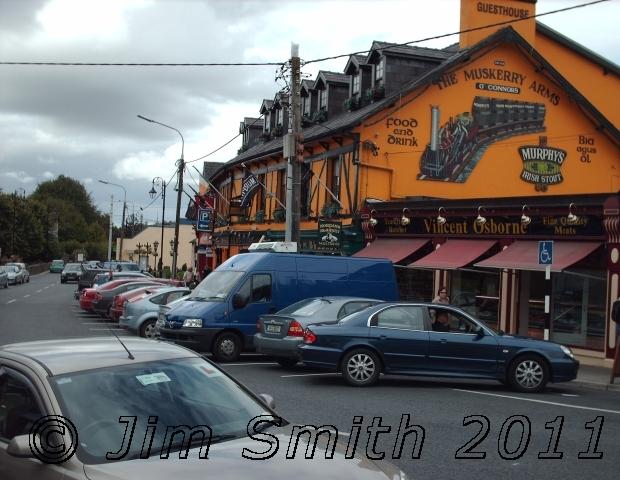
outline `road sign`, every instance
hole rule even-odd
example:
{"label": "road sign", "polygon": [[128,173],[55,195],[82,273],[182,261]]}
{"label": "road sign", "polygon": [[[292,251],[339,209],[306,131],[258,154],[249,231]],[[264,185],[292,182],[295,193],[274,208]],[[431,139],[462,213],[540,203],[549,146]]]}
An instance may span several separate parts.
{"label": "road sign", "polygon": [[204,209],[205,208],[199,208],[198,212],[198,216],[196,230],[199,231],[212,231],[211,225],[213,217],[213,210],[208,208]]}
{"label": "road sign", "polygon": [[553,241],[539,241],[538,256],[538,261],[539,265],[551,265],[553,262]]}

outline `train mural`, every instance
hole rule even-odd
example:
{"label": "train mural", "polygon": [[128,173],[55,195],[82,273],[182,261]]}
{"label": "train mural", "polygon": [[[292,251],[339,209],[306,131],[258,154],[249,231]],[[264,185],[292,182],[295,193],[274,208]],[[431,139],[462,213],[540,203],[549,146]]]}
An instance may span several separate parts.
{"label": "train mural", "polygon": [[490,144],[510,137],[544,131],[546,108],[544,104],[488,97],[476,96],[473,101],[471,112],[464,112],[450,118],[439,130],[437,148],[433,151],[430,144],[427,145],[420,159],[420,172],[417,178],[421,180],[437,180],[461,183],[466,181]]}

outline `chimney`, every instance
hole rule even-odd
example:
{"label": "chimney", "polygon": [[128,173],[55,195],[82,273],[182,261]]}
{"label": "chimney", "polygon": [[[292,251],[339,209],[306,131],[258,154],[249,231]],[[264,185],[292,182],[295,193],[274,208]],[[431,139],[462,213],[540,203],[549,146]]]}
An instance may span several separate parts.
{"label": "chimney", "polygon": [[[534,16],[536,0],[461,0],[460,30],[462,31],[487,25],[525,18]],[[511,24],[499,25],[467,33],[460,33],[459,45],[460,49],[468,48],[501,29],[510,26],[518,32],[529,44],[534,45],[535,35],[535,18],[529,18]]]}

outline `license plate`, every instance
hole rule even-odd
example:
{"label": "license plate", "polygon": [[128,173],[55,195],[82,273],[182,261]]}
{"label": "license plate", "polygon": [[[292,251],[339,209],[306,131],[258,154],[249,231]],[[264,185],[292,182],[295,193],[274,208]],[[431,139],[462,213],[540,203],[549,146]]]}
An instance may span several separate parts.
{"label": "license plate", "polygon": [[265,331],[268,333],[280,333],[281,329],[281,327],[280,325],[276,325],[266,324],[265,327]]}

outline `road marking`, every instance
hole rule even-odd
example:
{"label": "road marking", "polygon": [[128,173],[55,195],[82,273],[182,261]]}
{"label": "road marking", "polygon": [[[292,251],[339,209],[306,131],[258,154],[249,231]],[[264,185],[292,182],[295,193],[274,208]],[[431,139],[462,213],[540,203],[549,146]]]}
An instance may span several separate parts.
{"label": "road marking", "polygon": [[23,298],[27,298],[31,296],[30,294],[26,294],[26,296],[25,294]]}
{"label": "road marking", "polygon": [[40,289],[36,291],[36,293],[40,293],[43,291]]}
{"label": "road marking", "polygon": [[49,287],[50,286],[46,286],[42,289],[48,289]]}
{"label": "road marking", "polygon": [[567,397],[579,397],[579,395],[575,394],[561,394],[562,396]]}
{"label": "road marking", "polygon": [[257,362],[255,363],[227,363],[219,365],[222,367],[231,366],[236,366],[255,365],[277,365],[277,363],[275,362]]}
{"label": "road marking", "polygon": [[459,389],[452,389],[452,390],[461,392],[470,393],[481,395],[512,399],[532,402],[564,407],[571,408],[587,410],[603,412],[607,413],[620,414],[620,411],[616,410],[603,409],[599,408],[583,406],[566,404],[541,400],[531,399],[514,396],[497,394]]}
{"label": "road marking", "polygon": [[13,299],[7,302],[7,304],[8,304],[12,303],[16,301],[16,299]]}
{"label": "road marking", "polygon": [[108,324],[111,325],[118,325],[118,323],[112,322],[105,322],[101,321],[103,322],[81,322],[82,325],[96,325],[103,326]]}
{"label": "road marking", "polygon": [[336,375],[340,375],[337,373],[314,373],[312,374],[298,374],[286,375],[282,375],[281,378],[297,377],[312,376],[317,376]]}
{"label": "road marking", "polygon": [[126,330],[125,329],[117,328],[91,328],[88,330],[93,331],[107,331],[112,330],[126,332]]}

